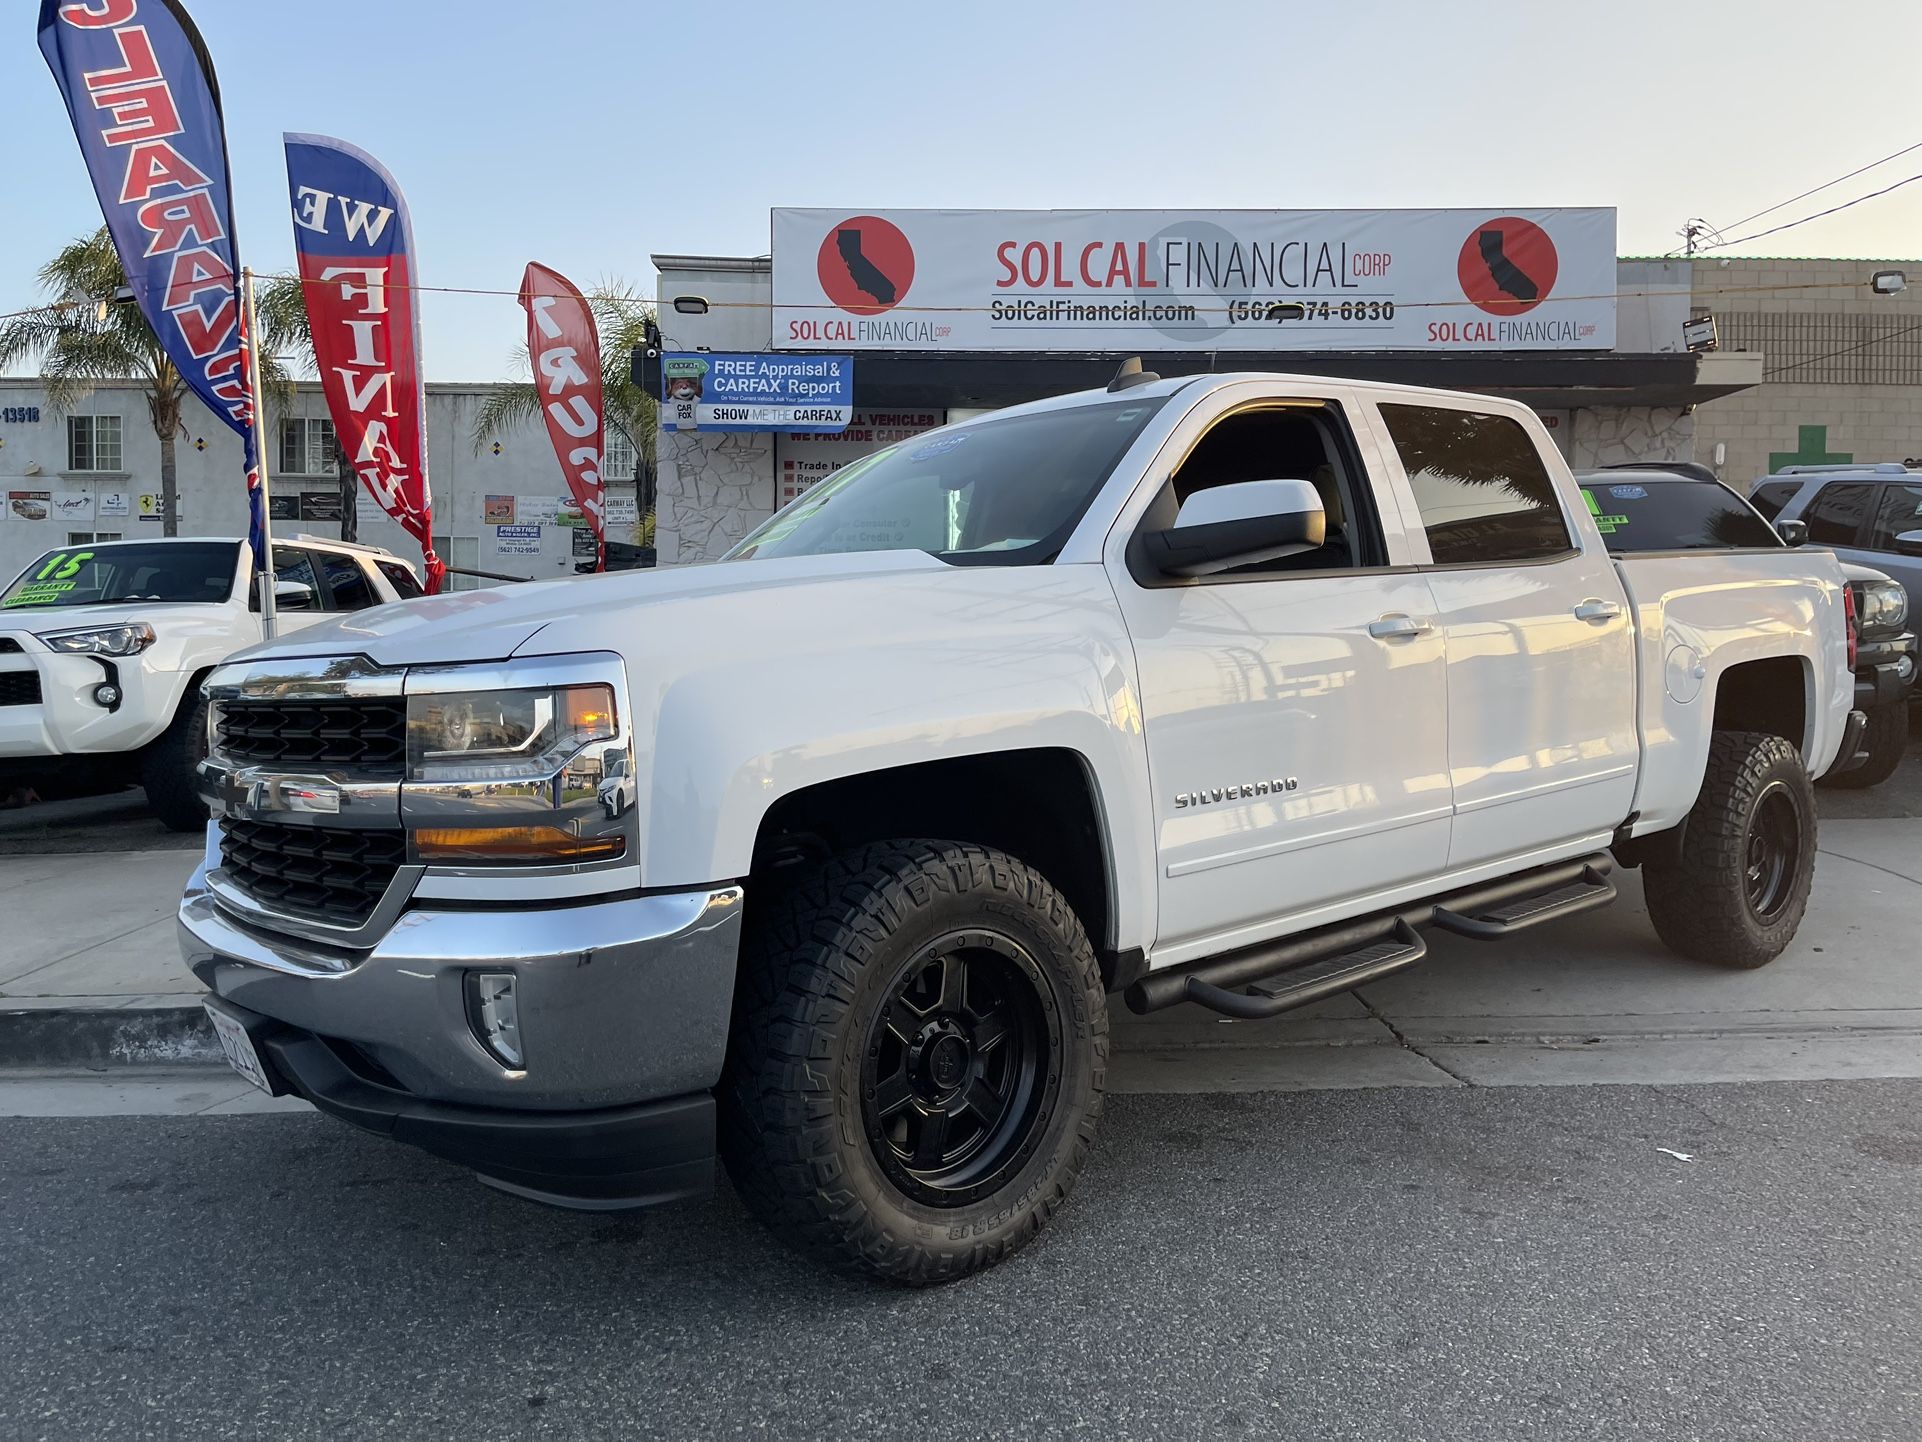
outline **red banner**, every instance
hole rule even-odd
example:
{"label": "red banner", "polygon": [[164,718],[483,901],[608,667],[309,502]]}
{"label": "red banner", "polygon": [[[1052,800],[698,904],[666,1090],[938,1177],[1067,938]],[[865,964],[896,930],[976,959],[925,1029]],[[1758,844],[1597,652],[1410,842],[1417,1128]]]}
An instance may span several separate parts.
{"label": "red banner", "polygon": [[428,478],[412,230],[405,202],[392,176],[368,154],[330,137],[290,134],[284,137],[297,253],[316,362],[339,442],[365,488],[421,545],[428,593],[438,593],[447,568],[434,552],[432,505]]}
{"label": "red banner", "polygon": [[605,568],[604,488],[601,473],[605,425],[601,356],[593,314],[578,289],[558,272],[531,262],[525,269],[519,299],[528,316],[528,352],[548,432],[571,493],[596,535],[597,569]]}

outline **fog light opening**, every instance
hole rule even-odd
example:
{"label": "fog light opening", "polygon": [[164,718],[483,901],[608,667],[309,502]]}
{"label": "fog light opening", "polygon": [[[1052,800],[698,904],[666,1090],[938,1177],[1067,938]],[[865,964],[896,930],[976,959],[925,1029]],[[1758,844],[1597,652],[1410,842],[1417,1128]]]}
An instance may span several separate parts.
{"label": "fog light opening", "polygon": [[514,974],[510,972],[473,972],[467,976],[470,1023],[478,1038],[488,1051],[510,1068],[520,1070],[525,1065],[519,1026]]}
{"label": "fog light opening", "polygon": [[95,686],[92,692],[92,697],[96,704],[110,710],[116,707],[121,699],[121,690],[117,685],[110,683],[102,683]]}

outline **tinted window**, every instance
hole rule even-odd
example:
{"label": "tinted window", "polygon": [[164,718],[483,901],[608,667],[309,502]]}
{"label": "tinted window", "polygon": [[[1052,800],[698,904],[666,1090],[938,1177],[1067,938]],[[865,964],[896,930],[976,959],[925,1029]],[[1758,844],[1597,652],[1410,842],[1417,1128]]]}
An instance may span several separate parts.
{"label": "tinted window", "polygon": [[851,463],[788,505],[729,552],[725,560],[907,549],[923,550],[951,563],[1014,565],[1045,564],[1058,552],[1123,454],[1166,400],[1162,397],[1143,397],[965,423],[916,437]]}
{"label": "tinted window", "polygon": [[1532,560],[1568,551],[1573,547],[1547,470],[1527,430],[1510,418],[1451,409],[1385,404],[1380,409],[1407,473],[1436,565]]}
{"label": "tinted window", "polygon": [[1730,490],[1715,482],[1592,480],[1581,483],[1589,508],[1610,552],[1747,547],[1778,547],[1782,544],[1772,528]]}
{"label": "tinted window", "polygon": [[378,561],[377,566],[401,599],[410,599],[424,595],[424,589],[410,568],[400,562],[390,561]]}
{"label": "tinted window", "polygon": [[1861,523],[1873,502],[1875,486],[1863,482],[1825,485],[1803,516],[1809,526],[1809,540],[1817,544],[1854,546]]}
{"label": "tinted window", "polygon": [[1895,538],[1904,532],[1922,529],[1922,484],[1892,484],[1884,487],[1870,542],[1870,549],[1893,552],[1895,548]]}
{"label": "tinted window", "polygon": [[1793,481],[1766,483],[1755,488],[1750,497],[1750,502],[1764,517],[1773,520],[1800,489],[1802,483]]}
{"label": "tinted window", "polygon": [[128,543],[95,546],[77,545],[47,553],[31,563],[0,597],[0,607],[63,607],[132,600],[181,603],[216,603],[228,600],[234,586],[238,550],[234,542]]}
{"label": "tinted window", "polygon": [[322,609],[317,575],[308,552],[275,545],[273,552],[277,582],[297,583],[309,587],[312,594],[306,598],[294,599],[276,596],[276,610],[302,611]]}
{"label": "tinted window", "polygon": [[339,611],[355,611],[377,603],[373,590],[357,558],[350,555],[323,552],[318,554],[326,580],[332,592],[333,609]]}

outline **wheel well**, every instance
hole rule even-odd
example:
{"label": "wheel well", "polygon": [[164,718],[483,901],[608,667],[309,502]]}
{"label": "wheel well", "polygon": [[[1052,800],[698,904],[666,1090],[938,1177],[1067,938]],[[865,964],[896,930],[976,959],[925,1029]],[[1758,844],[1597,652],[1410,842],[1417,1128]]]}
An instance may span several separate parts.
{"label": "wheel well", "polygon": [[1714,729],[1764,732],[1782,737],[1799,751],[1806,751],[1807,723],[1806,672],[1799,657],[1782,656],[1741,663],[1724,671],[1717,684],[1713,721]]}
{"label": "wheel well", "polygon": [[1049,748],[1008,751],[889,768],[826,782],[783,797],[765,814],[757,835],[751,871],[757,876],[871,841],[910,837],[971,842],[1005,851],[1037,868],[1058,888],[1076,912],[1107,969],[1113,962],[1111,871],[1092,778],[1083,757],[1069,750]]}

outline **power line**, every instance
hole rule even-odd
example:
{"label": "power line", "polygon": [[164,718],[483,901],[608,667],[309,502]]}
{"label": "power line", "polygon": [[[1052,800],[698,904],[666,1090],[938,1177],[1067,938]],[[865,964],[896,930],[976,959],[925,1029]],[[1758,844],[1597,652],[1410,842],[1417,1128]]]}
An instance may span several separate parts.
{"label": "power line", "polygon": [[1731,240],[1725,240],[1703,248],[1708,249],[1718,249],[1746,243],[1791,229],[1834,214],[1886,194],[1922,179],[1922,174],[1917,174],[1870,193],[1799,219]]}
{"label": "power line", "polygon": [[1720,229],[1724,231],[1735,230],[1749,223],[1880,166],[1896,158],[1922,148],[1922,141],[1919,141],[1871,163],[1734,222]]}

